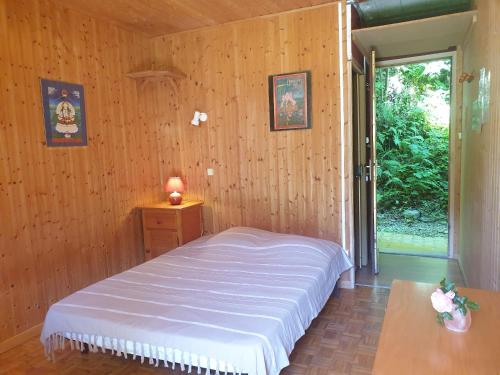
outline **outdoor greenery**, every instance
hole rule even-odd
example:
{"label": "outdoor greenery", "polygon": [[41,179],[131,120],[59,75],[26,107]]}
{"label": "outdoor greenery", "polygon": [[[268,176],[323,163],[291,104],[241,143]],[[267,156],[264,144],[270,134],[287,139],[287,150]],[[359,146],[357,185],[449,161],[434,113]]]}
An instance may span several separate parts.
{"label": "outdoor greenery", "polygon": [[[445,60],[436,65],[439,69],[429,69],[430,62],[377,69],[376,85],[377,147],[377,157],[379,164],[377,190],[378,209],[382,216],[391,217],[401,215],[405,210],[415,209],[431,221],[446,221],[448,202],[448,124],[450,93],[450,60]],[[436,123],[439,116],[446,123]]]}

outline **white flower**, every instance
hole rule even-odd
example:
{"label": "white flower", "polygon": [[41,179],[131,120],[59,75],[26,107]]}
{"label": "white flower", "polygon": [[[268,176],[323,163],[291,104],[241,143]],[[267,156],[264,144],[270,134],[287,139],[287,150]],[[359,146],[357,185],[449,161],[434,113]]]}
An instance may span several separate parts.
{"label": "white flower", "polygon": [[451,313],[454,307],[453,300],[455,293],[452,291],[445,293],[439,288],[431,295],[431,300],[433,308],[438,312],[442,313],[446,312]]}

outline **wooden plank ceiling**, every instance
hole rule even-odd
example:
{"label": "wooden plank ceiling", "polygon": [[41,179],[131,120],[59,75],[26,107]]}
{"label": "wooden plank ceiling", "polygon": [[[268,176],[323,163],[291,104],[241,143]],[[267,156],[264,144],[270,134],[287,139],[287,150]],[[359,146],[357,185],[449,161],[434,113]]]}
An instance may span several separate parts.
{"label": "wooden plank ceiling", "polygon": [[127,29],[144,33],[150,36],[156,36],[190,30],[240,20],[324,4],[333,2],[330,0],[140,0],[74,0],[70,1],[56,0],[64,6],[86,13],[97,18],[113,22]]}

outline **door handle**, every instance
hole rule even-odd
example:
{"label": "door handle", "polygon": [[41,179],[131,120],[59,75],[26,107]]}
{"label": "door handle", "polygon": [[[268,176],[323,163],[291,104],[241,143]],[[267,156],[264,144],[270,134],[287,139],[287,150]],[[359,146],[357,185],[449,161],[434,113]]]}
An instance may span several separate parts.
{"label": "door handle", "polygon": [[378,176],[378,169],[379,167],[376,159],[372,164],[372,161],[370,159],[368,163],[365,167],[366,172],[365,179],[368,183],[368,181],[372,181],[374,178],[374,177]]}
{"label": "door handle", "polygon": [[365,181],[367,182],[371,181],[372,177],[372,172],[371,159],[368,164],[365,167]]}

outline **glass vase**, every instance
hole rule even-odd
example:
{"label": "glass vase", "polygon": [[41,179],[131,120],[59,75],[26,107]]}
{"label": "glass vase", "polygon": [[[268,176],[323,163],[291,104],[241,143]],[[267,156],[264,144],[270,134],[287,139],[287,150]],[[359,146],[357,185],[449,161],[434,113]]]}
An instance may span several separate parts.
{"label": "glass vase", "polygon": [[455,308],[451,313],[453,320],[449,320],[445,319],[444,324],[447,329],[454,332],[464,332],[468,331],[471,325],[471,314],[468,309],[465,317],[461,312]]}

